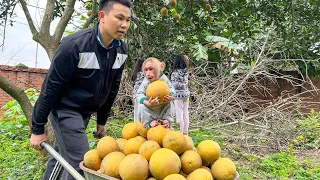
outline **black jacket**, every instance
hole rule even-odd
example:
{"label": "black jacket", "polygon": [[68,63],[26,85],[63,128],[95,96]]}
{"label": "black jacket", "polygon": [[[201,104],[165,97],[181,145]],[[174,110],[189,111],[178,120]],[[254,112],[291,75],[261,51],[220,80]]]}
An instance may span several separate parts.
{"label": "black jacket", "polygon": [[119,87],[125,60],[127,57],[127,47],[123,41],[114,40],[110,48],[105,48],[98,38],[98,24],[92,29],[84,29],[64,38],[60,43],[46,77],[43,83],[40,95],[34,107],[32,119],[32,134],[44,134],[44,126],[47,122],[47,118],[51,110],[61,108],[74,110],[82,114],[88,114],[97,111],[97,123],[104,126],[108,117],[113,103],[118,92]]}

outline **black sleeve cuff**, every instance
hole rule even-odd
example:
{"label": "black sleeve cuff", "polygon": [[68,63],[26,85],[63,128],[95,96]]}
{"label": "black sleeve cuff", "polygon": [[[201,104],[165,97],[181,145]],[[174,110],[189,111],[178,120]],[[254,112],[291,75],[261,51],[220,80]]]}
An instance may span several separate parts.
{"label": "black sleeve cuff", "polygon": [[44,127],[32,127],[32,134],[39,135],[44,134]]}
{"label": "black sleeve cuff", "polygon": [[97,125],[101,125],[105,126],[107,119],[107,118],[108,117],[102,118],[98,116],[97,119]]}

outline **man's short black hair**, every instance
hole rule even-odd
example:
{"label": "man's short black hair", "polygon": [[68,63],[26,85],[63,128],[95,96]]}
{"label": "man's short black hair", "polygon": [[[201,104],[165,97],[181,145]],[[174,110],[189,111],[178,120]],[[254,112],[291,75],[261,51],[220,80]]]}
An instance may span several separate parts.
{"label": "man's short black hair", "polygon": [[99,7],[99,11],[103,10],[104,8],[105,10],[105,11],[107,14],[110,10],[110,8],[113,7],[108,5],[114,5],[112,4],[118,3],[128,7],[129,8],[131,8],[132,5],[131,0],[101,0],[100,3]]}

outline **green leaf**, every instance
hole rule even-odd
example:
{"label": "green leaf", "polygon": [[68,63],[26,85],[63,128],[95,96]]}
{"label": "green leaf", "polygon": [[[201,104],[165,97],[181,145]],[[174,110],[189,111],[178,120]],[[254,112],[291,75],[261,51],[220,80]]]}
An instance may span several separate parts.
{"label": "green leaf", "polygon": [[240,14],[244,16],[248,16],[252,13],[251,12],[249,9],[245,9],[245,10],[240,11]]}
{"label": "green leaf", "polygon": [[184,8],[183,4],[180,2],[178,2],[176,8],[177,12],[181,12]]}
{"label": "green leaf", "polygon": [[221,63],[221,57],[219,51],[216,49],[214,49],[210,48],[212,49],[208,49],[207,54],[208,52],[208,60],[211,61],[219,63]]}
{"label": "green leaf", "polygon": [[186,42],[186,38],[182,35],[178,35],[177,38],[179,41]]}
{"label": "green leaf", "polygon": [[80,19],[82,20],[86,20],[87,18],[84,16],[82,14]]}
{"label": "green leaf", "polygon": [[193,54],[193,55],[197,61],[204,60],[208,60],[208,56],[207,51],[205,47],[199,43],[197,43],[197,44],[193,46],[194,51]]}
{"label": "green leaf", "polygon": [[207,35],[209,36],[206,36],[205,40],[209,42],[219,42],[220,44],[225,46],[231,49],[235,50],[240,48],[241,47],[237,44],[226,38],[219,36]]}
{"label": "green leaf", "polygon": [[10,101],[6,104],[8,104],[8,107],[12,107],[13,106],[18,102],[14,100],[12,101]]}
{"label": "green leaf", "polygon": [[177,14],[177,13],[176,9],[170,9],[169,12],[170,10],[170,15],[173,16],[176,14]]}

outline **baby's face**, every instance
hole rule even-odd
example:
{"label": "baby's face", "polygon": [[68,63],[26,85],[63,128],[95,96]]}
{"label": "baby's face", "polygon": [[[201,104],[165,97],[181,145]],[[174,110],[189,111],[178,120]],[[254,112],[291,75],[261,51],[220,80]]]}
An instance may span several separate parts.
{"label": "baby's face", "polygon": [[158,75],[156,66],[154,64],[152,61],[149,61],[145,63],[144,70],[145,77],[150,81],[148,82],[155,82],[153,81],[157,80]]}

